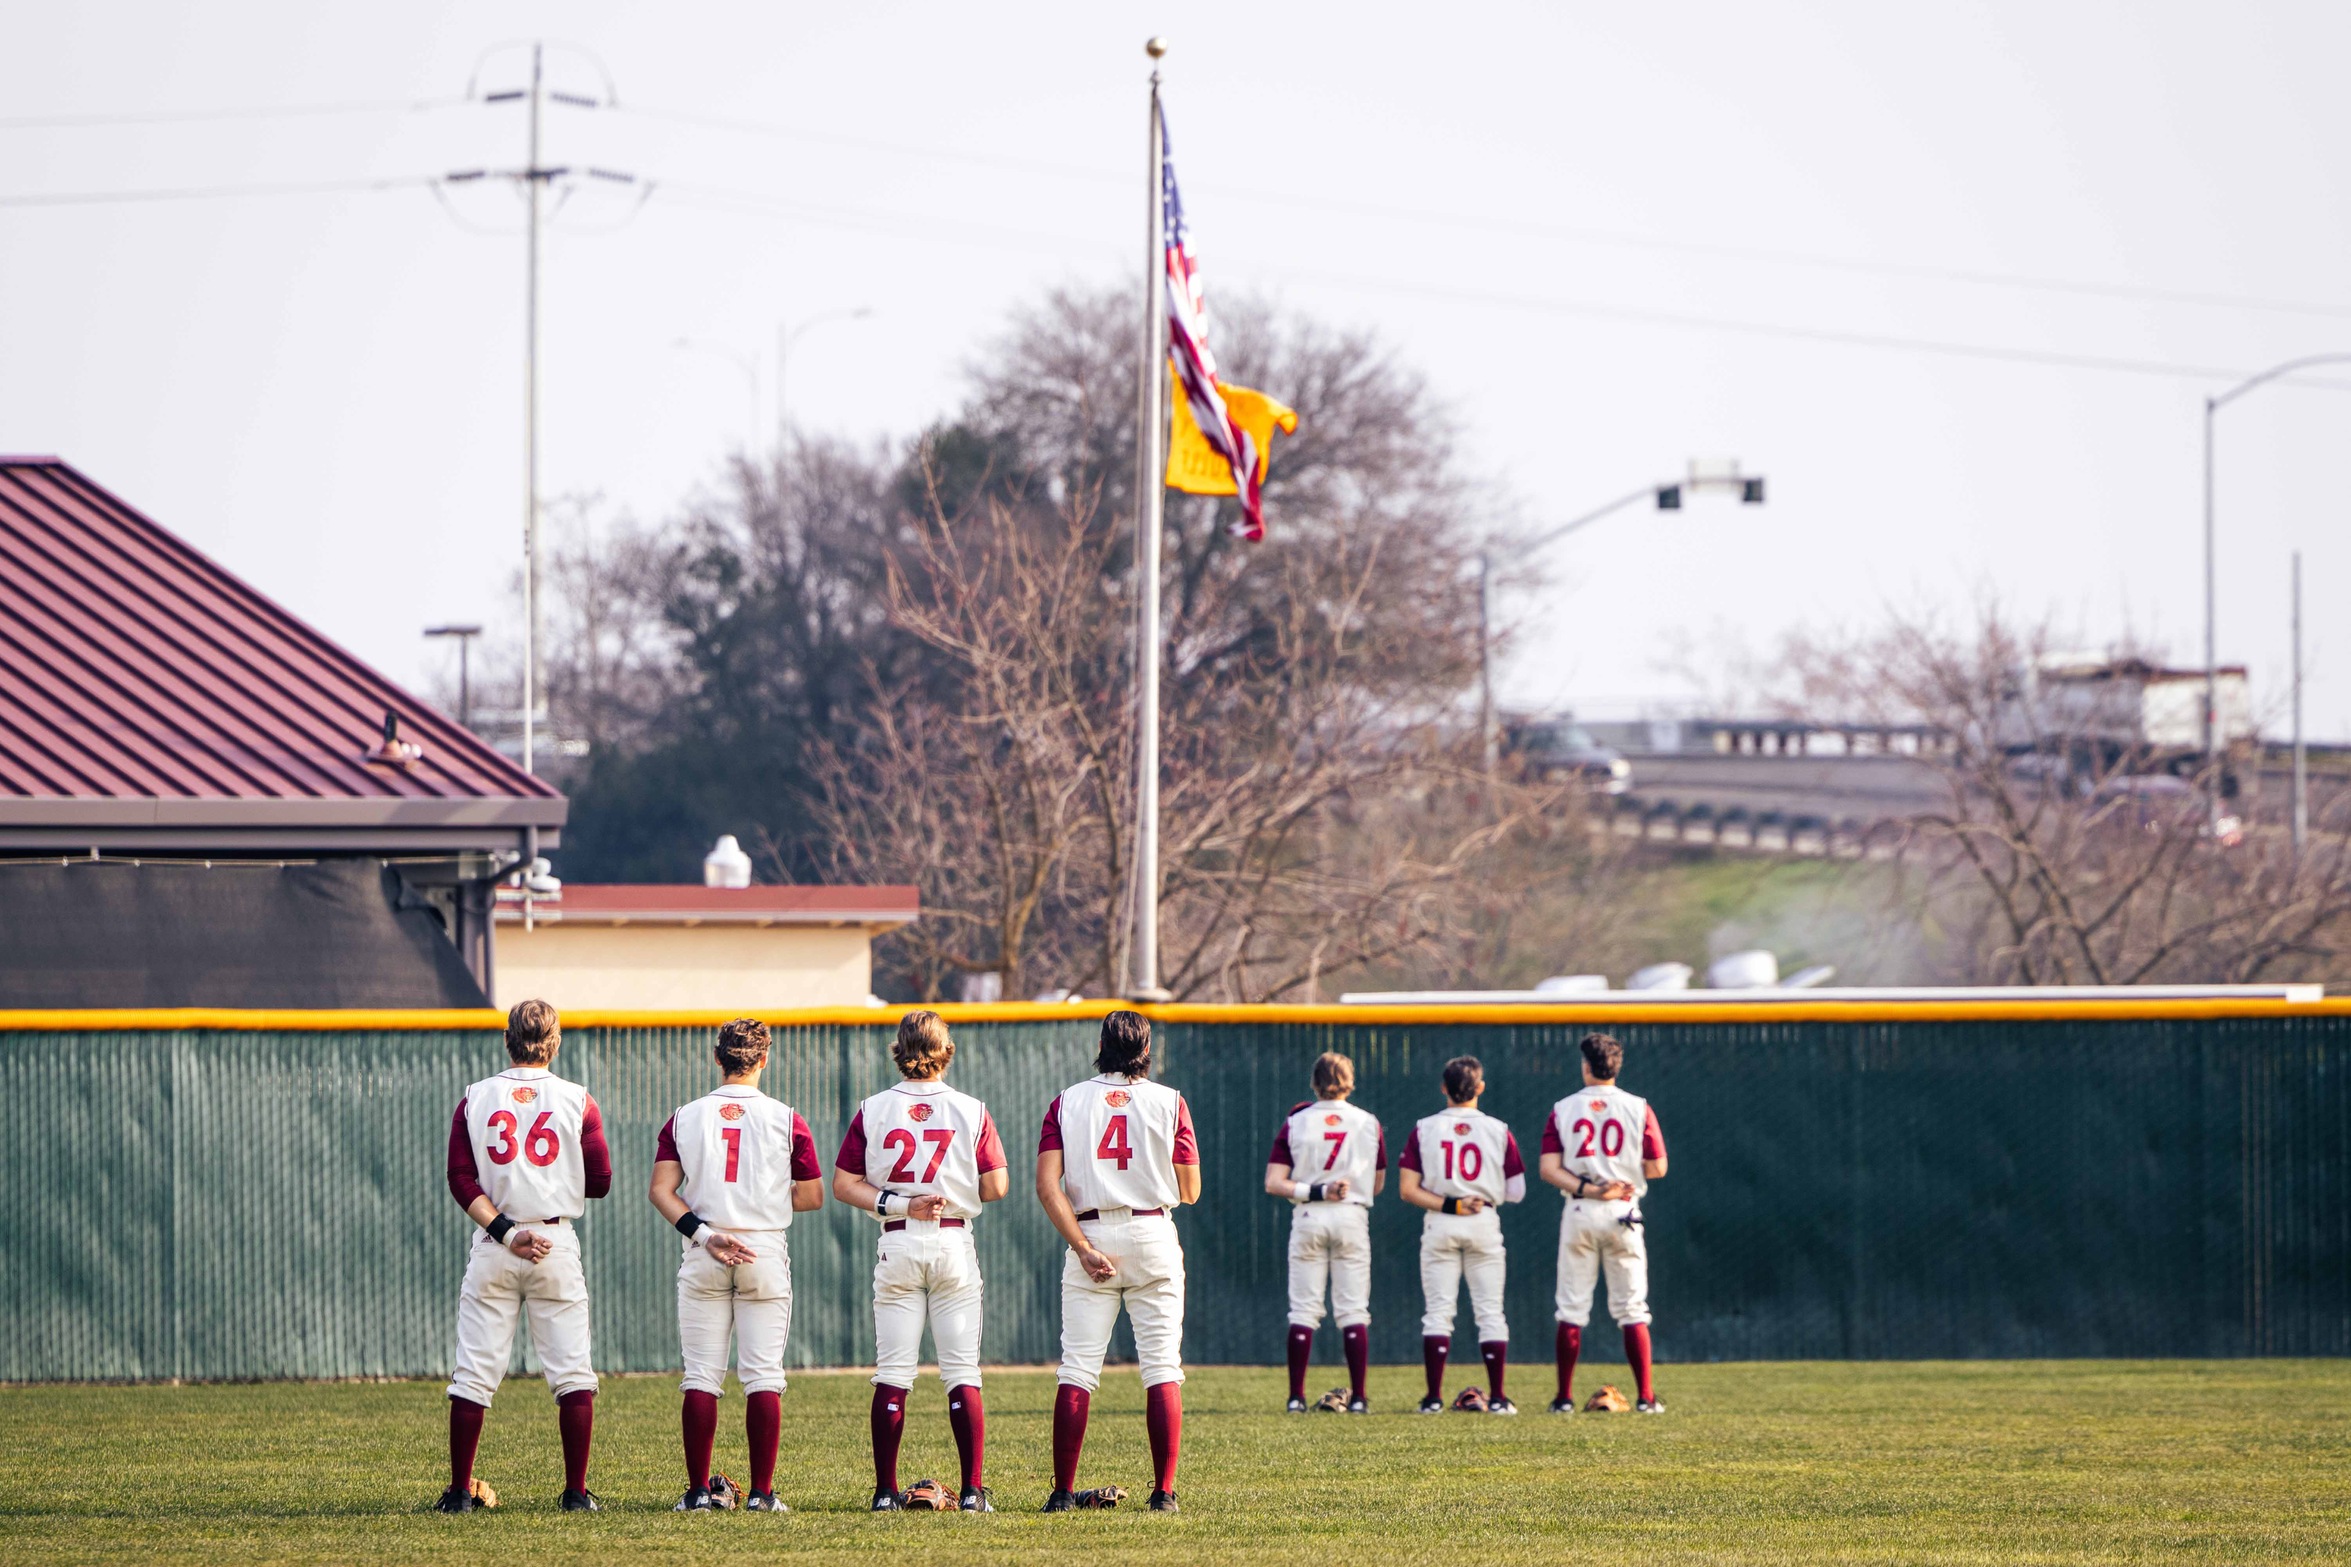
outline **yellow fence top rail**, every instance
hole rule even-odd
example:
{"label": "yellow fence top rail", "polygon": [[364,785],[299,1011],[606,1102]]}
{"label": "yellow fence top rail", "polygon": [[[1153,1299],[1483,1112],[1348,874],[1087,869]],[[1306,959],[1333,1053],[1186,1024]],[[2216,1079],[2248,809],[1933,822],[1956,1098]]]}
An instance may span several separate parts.
{"label": "yellow fence top rail", "polygon": [[[2286,1019],[2351,1015],[2351,997],[2302,1002],[2263,998],[2122,1000],[1866,1002],[1845,1000],[1808,1002],[1305,1005],[1142,1004],[1134,1009],[1162,1022],[1279,1025],[1569,1025],[1817,1023],[1824,1022]],[[0,1032],[275,1031],[279,1032],[503,1030],[504,1014],[488,1009],[344,1010],[158,1008],[142,1009],[0,1010]],[[1073,1003],[940,1003],[931,1008],[951,1022],[1092,1022],[1126,1003],[1106,999]],[[718,1027],[737,1013],[698,1010],[620,1011],[581,1009],[562,1016],[567,1029]],[[912,1005],[782,1009],[760,1014],[773,1028],[865,1025],[894,1027]]]}

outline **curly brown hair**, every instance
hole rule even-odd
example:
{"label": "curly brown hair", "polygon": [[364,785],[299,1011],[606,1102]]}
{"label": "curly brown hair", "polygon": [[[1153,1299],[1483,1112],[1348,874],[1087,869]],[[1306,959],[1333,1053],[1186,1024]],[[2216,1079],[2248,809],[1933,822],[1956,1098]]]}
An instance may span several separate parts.
{"label": "curly brown hair", "polygon": [[723,1025],[719,1031],[714,1054],[723,1071],[730,1076],[738,1075],[764,1063],[770,1050],[771,1034],[766,1024],[752,1018],[738,1018]]}
{"label": "curly brown hair", "polygon": [[1624,1048],[1613,1036],[1600,1032],[1586,1034],[1580,1043],[1581,1054],[1593,1077],[1601,1081],[1614,1081],[1621,1069]]}
{"label": "curly brown hair", "polygon": [[902,1018],[892,1049],[892,1057],[904,1077],[910,1080],[928,1080],[943,1076],[957,1049],[943,1018],[935,1011],[923,1009],[909,1012]]}
{"label": "curly brown hair", "polygon": [[509,1012],[505,1042],[511,1062],[517,1065],[543,1066],[552,1060],[561,1039],[559,1014],[553,1004],[538,998],[518,1002]]}

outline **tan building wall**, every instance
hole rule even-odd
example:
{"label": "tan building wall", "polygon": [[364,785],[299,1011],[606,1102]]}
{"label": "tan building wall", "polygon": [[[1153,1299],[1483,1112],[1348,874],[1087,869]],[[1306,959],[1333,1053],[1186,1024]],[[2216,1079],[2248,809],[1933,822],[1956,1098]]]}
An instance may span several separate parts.
{"label": "tan building wall", "polygon": [[502,920],[495,931],[494,1000],[501,1009],[533,996],[567,1009],[682,1009],[757,1012],[791,1007],[862,1005],[871,991],[871,931],[868,927],[542,923],[529,931]]}

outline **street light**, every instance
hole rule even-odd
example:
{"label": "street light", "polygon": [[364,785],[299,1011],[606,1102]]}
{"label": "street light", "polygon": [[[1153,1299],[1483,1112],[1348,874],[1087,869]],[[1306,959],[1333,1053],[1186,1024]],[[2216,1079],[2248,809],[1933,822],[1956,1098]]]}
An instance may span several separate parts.
{"label": "street light", "polygon": [[[1764,505],[1766,484],[1763,477],[1742,474],[1735,460],[1692,460],[1685,480],[1647,485],[1551,528],[1515,548],[1515,558],[1523,560],[1569,534],[1649,498],[1659,511],[1680,511],[1685,493],[1736,492],[1742,505]],[[1480,722],[1484,770],[1490,778],[1498,764],[1498,743],[1492,687],[1493,592],[1491,554],[1482,550],[1478,557],[1480,605]]]}
{"label": "street light", "polygon": [[791,345],[810,330],[829,322],[866,319],[876,314],[871,307],[861,306],[824,311],[794,326],[779,322],[777,332],[775,386],[779,459],[785,453],[788,442],[789,426],[786,399],[786,367]]}
{"label": "street light", "polygon": [[481,634],[483,627],[476,625],[449,625],[427,628],[423,634],[430,639],[453,637],[457,639],[460,651],[460,669],[459,720],[462,727],[470,728],[470,694],[469,657],[471,640]]}
{"label": "street light", "polygon": [[725,359],[745,374],[748,392],[749,419],[747,427],[746,457],[756,451],[759,424],[759,371],[755,358],[713,343],[689,338],[678,338],[671,344],[674,349],[706,353]]}
{"label": "street light", "polygon": [[2351,353],[2339,352],[2299,357],[2248,378],[2224,393],[2205,397],[2203,421],[2204,510],[2204,701],[2203,724],[2208,780],[2208,822],[2217,840],[2221,810],[2220,741],[2217,705],[2215,505],[2215,416],[2221,408],[2263,385],[2303,369],[2325,365],[2351,363]]}

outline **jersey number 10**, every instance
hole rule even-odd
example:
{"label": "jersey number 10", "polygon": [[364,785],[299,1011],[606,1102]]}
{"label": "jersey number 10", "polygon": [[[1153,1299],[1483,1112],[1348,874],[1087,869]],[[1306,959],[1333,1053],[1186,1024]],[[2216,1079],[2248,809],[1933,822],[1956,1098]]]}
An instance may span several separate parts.
{"label": "jersey number 10", "polygon": [[1475,1142],[1465,1142],[1458,1145],[1458,1161],[1456,1151],[1457,1145],[1451,1140],[1440,1142],[1445,1178],[1475,1181],[1482,1172],[1483,1151]]}

